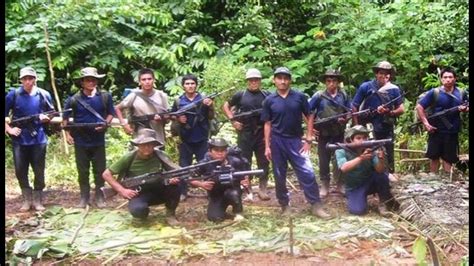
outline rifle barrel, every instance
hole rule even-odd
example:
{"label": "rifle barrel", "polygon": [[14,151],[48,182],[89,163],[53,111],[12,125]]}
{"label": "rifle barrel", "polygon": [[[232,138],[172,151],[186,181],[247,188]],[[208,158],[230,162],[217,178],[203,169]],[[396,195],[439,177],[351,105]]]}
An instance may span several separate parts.
{"label": "rifle barrel", "polygon": [[386,139],[374,140],[364,141],[360,143],[339,143],[333,144],[329,143],[326,145],[326,149],[330,151],[332,151],[343,148],[344,149],[369,148],[378,146],[382,146],[387,144],[392,143],[392,140],[393,139],[390,138]]}

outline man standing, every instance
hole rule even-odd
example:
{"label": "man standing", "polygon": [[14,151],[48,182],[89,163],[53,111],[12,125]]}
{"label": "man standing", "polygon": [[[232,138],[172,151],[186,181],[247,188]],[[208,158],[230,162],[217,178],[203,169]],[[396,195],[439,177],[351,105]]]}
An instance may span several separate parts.
{"label": "man standing", "polygon": [[[367,109],[374,110],[373,115],[369,116],[367,121],[363,116],[359,118],[355,118],[355,122],[361,124],[372,123],[373,127],[374,139],[383,139],[390,138],[395,139],[394,130],[395,119],[404,112],[403,97],[399,97],[401,94],[400,88],[390,82],[395,72],[393,67],[388,61],[381,61],[372,69],[375,75],[375,79],[361,84],[356,93],[353,99],[352,104],[354,111]],[[387,156],[389,170],[390,174],[395,172],[394,155],[394,143],[385,145]],[[397,98],[399,99],[384,107],[384,104]],[[366,121],[360,121],[361,118]]]}
{"label": "man standing", "polygon": [[[303,189],[306,199],[311,205],[311,214],[327,220],[330,216],[323,209],[318,187],[309,156],[311,146],[314,115],[310,115],[307,97],[302,93],[290,88],[291,82],[291,73],[287,67],[279,67],[275,70],[273,80],[277,90],[266,98],[263,104],[262,119],[265,123],[264,127],[265,145],[265,154],[268,160],[272,161],[276,187],[276,195],[279,203],[282,208],[282,215],[291,215],[291,211],[289,203],[289,194],[286,184],[288,161],[291,163],[299,182]],[[303,128],[302,130],[303,115],[308,117],[308,125],[306,138],[302,145]]]}
{"label": "man standing", "polygon": [[139,130],[137,137],[131,141],[132,145],[137,146],[138,149],[126,154],[104,171],[102,176],[107,183],[124,198],[129,200],[128,204],[128,208],[133,217],[144,221],[149,216],[149,206],[162,204],[164,203],[166,207],[166,220],[169,225],[174,226],[179,224],[175,214],[176,209],[179,203],[179,189],[177,185],[180,181],[177,177],[169,179],[169,185],[159,181],[141,186],[140,190],[129,189],[122,186],[112,175],[117,175],[121,178],[130,178],[149,173],[176,169],[178,166],[169,160],[169,158],[161,151],[156,147],[164,145],[158,141],[154,130],[145,128]]}
{"label": "man standing", "polygon": [[[95,189],[95,202],[97,207],[101,208],[105,207],[105,202],[100,189],[104,184],[102,174],[106,166],[105,132],[112,119],[115,114],[111,94],[105,91],[101,91],[98,87],[98,79],[103,78],[106,74],[98,74],[97,69],[93,67],[86,67],[81,70],[80,82],[81,90],[74,95],[68,98],[65,104],[65,109],[72,108],[72,115],[66,114],[64,116],[63,126],[67,126],[69,117],[72,116],[74,123],[79,126],[66,130],[66,136],[68,144],[74,144],[75,157],[78,174],[78,178],[80,189],[80,199],[79,208],[84,208],[89,204],[90,192],[89,174],[91,165],[93,170]],[[80,123],[103,123],[96,127],[80,127]]]}
{"label": "man standing", "polygon": [[[443,159],[443,168],[446,173],[450,173],[452,165],[458,161],[458,152],[459,146],[458,139],[458,135],[461,129],[461,124],[459,112],[469,112],[469,107],[462,104],[469,101],[467,93],[464,93],[456,87],[456,74],[454,70],[450,68],[446,68],[441,71],[441,77],[442,87],[431,89],[419,102],[416,107],[416,110],[420,119],[428,133],[428,145],[426,157],[430,159],[430,172],[437,173],[440,165],[439,159]],[[424,110],[433,105],[434,113],[458,106],[458,112],[455,111],[433,120],[428,120]],[[450,122],[448,125],[443,123],[443,119]]]}
{"label": "man standing", "polygon": [[[43,123],[50,121],[49,117],[40,113],[53,110],[51,95],[46,91],[36,86],[37,73],[32,67],[25,67],[20,70],[20,80],[22,84],[19,88],[12,90],[7,94],[5,104],[5,117],[9,117],[10,109],[12,112],[12,121],[23,117],[40,114],[41,115],[17,125],[5,123],[5,131],[12,137],[13,157],[15,168],[15,173],[22,191],[23,201],[20,211],[28,211],[33,206],[37,211],[41,211],[45,209],[42,203],[42,192],[45,186],[45,160],[47,145],[47,137],[44,130]],[[28,172],[30,164],[34,173],[34,184],[33,191],[29,183]]]}
{"label": "man standing", "polygon": [[[315,114],[315,129],[319,132],[318,143],[319,167],[321,183],[320,197],[326,197],[329,192],[330,182],[330,168],[329,168],[332,152],[326,149],[326,144],[329,143],[343,142],[345,125],[349,117],[341,117],[336,120],[332,120],[318,125],[318,120],[345,113],[351,111],[350,106],[350,100],[344,90],[339,87],[342,77],[339,71],[335,70],[328,70],[322,77],[326,85],[326,90],[316,92],[309,102],[311,112]],[[337,191],[342,193],[342,180],[338,177]],[[335,170],[335,173],[340,173],[339,170]]]}
{"label": "man standing", "polygon": [[[269,200],[270,198],[267,192],[267,188],[269,169],[269,162],[265,156],[265,147],[263,129],[263,121],[260,120],[260,112],[256,112],[255,115],[238,120],[233,120],[232,125],[238,133],[238,138],[237,142],[238,146],[242,151],[244,157],[251,163],[253,153],[255,153],[258,168],[263,169],[264,173],[259,180],[259,190],[258,195],[261,200]],[[261,109],[263,101],[269,92],[261,90],[261,81],[262,77],[259,69],[251,68],[246,72],[247,90],[238,92],[232,96],[231,100],[224,103],[223,109],[228,119],[232,119],[235,114],[245,112]],[[231,108],[235,108],[235,112],[232,112]]]}
{"label": "man standing", "polygon": [[[181,142],[179,145],[179,165],[182,167],[191,165],[193,160],[193,156],[195,156],[196,161],[201,161],[208,149],[209,129],[209,122],[214,116],[213,100],[209,98],[203,99],[203,96],[197,92],[198,81],[196,76],[192,74],[188,74],[182,77],[182,84],[184,92],[175,102],[172,107],[172,113],[190,104],[200,101],[202,102],[185,114],[179,116],[177,119],[179,123],[179,135]],[[182,200],[185,200],[187,196],[187,185],[184,181],[181,185]]]}
{"label": "man standing", "polygon": [[[168,111],[168,96],[162,91],[154,89],[155,78],[154,71],[148,68],[142,68],[138,73],[139,88],[132,90],[120,103],[115,106],[115,110],[118,118],[124,130],[128,134],[132,134],[136,137],[138,130],[142,128],[150,128],[156,131],[158,140],[162,143],[165,143],[165,135],[164,126],[167,121],[164,117],[156,114]],[[142,117],[146,115],[155,114],[150,120],[130,121],[125,122],[122,112],[123,109],[128,109],[129,119],[133,117]]]}
{"label": "man standing", "polygon": [[[213,180],[195,180],[190,182],[193,186],[202,188],[208,191],[209,204],[208,205],[207,214],[208,220],[216,222],[223,221],[226,217],[226,210],[229,205],[232,206],[234,217],[237,220],[244,218],[240,215],[243,211],[242,198],[241,200],[242,192],[241,185],[247,187],[249,186],[249,181],[248,177],[241,179],[234,179],[231,184],[222,184]],[[234,155],[230,155],[228,151],[228,143],[222,138],[216,138],[209,141],[209,151],[201,162],[208,162],[214,160],[220,160],[222,167],[228,166],[232,167],[235,171],[240,171],[249,170],[250,166],[247,160]],[[200,171],[200,175],[211,175],[216,167],[216,165],[209,165]]]}

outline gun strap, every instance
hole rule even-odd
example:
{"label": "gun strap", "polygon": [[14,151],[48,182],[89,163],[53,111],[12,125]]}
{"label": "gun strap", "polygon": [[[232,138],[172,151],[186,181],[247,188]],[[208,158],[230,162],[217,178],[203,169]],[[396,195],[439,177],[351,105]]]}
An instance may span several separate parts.
{"label": "gun strap", "polygon": [[[72,97],[75,97],[77,102],[81,104],[84,108],[95,116],[102,121],[106,123],[107,123],[105,119],[95,110],[88,104],[81,99],[82,95],[81,97],[80,92],[77,92],[80,94],[76,94],[76,95]],[[76,96],[77,95],[79,96]]]}
{"label": "gun strap", "polygon": [[160,150],[156,149],[155,150],[155,155],[163,162],[164,168],[167,170],[171,170],[178,169],[181,167],[175,163],[169,158],[167,154]]}

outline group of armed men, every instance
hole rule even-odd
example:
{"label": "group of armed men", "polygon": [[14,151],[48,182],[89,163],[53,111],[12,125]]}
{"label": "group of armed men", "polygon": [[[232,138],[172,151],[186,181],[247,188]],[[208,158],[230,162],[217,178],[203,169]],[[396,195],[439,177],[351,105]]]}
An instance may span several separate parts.
{"label": "group of armed men", "polygon": [[[98,89],[99,80],[105,76],[92,67],[83,68],[77,81],[81,90],[68,98],[64,105],[62,128],[66,130],[67,142],[74,146],[80,193],[79,207],[84,208],[90,204],[90,190],[89,173],[92,165],[95,188],[95,205],[99,208],[105,207],[105,190],[112,190],[128,200],[128,210],[136,219],[146,219],[151,205],[166,204],[166,223],[177,226],[176,207],[187,197],[188,185],[206,190],[208,194],[207,218],[212,221],[221,221],[227,218],[242,219],[243,207],[242,203],[243,189],[251,196],[251,178],[258,175],[259,183],[258,197],[262,200],[270,200],[267,188],[271,161],[275,185],[275,194],[283,215],[291,215],[290,194],[287,188],[287,170],[290,163],[310,208],[311,214],[323,219],[330,219],[331,215],[323,208],[322,199],[330,193],[330,163],[332,155],[336,162],[333,177],[340,176],[334,193],[345,194],[349,213],[361,215],[368,211],[367,195],[377,194],[379,201],[378,209],[381,215],[388,215],[400,207],[390,191],[389,176],[394,173],[394,120],[404,112],[403,95],[399,87],[391,82],[395,73],[394,68],[388,61],[381,61],[373,67],[375,79],[360,84],[352,101],[341,86],[343,76],[338,70],[328,70],[321,78],[327,89],[315,93],[310,99],[303,93],[291,87],[292,74],[287,67],[277,67],[272,75],[276,90],[272,93],[261,88],[262,75],[258,69],[250,68],[246,73],[247,88],[234,94],[221,108],[238,134],[237,147],[231,147],[224,138],[210,138],[210,121],[215,115],[213,98],[198,93],[198,78],[192,74],[184,75],[181,82],[184,92],[169,108],[167,93],[156,89],[154,71],[146,67],[138,72],[139,87],[133,90],[121,102],[114,106],[110,93]],[[5,118],[12,114],[11,122],[5,122],[6,133],[12,137],[15,172],[22,192],[23,202],[20,211],[45,209],[42,202],[47,138],[44,126],[55,112],[49,92],[36,86],[37,71],[30,67],[20,69],[21,86],[6,95]],[[468,112],[467,95],[456,87],[456,73],[447,67],[440,74],[442,86],[430,90],[417,104],[416,110],[424,127],[429,133],[426,156],[431,160],[431,172],[437,172],[441,158],[447,172],[458,159],[458,134],[460,130],[460,112]],[[135,147],[111,165],[106,167],[105,132],[114,116],[118,118],[125,132],[134,136],[130,143]],[[173,163],[163,150],[166,143],[165,126],[169,121],[179,139],[179,165]],[[450,127],[426,115],[425,110],[432,106],[436,112],[454,108],[458,111],[447,114]],[[316,138],[317,142],[320,183],[319,188],[309,154]],[[28,180],[29,164],[35,173],[33,189]],[[254,154],[259,171],[249,171]],[[232,215],[226,213],[227,206],[232,206]],[[124,110],[128,112],[128,119],[124,119]],[[106,181],[111,187],[103,189]],[[345,126],[352,119],[351,127]],[[368,141],[370,134],[375,140]],[[307,125],[304,133],[303,122]],[[197,163],[193,165],[193,156]]]}

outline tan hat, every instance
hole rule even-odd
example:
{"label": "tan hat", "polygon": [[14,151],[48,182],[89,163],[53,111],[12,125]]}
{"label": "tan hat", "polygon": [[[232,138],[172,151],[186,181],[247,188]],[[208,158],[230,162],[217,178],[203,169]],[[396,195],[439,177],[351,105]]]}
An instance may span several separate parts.
{"label": "tan hat", "polygon": [[134,145],[136,146],[140,144],[152,143],[153,141],[156,145],[157,146],[161,146],[164,144],[157,140],[156,136],[156,132],[152,129],[147,128],[143,128],[139,130],[138,131],[137,137],[132,140],[131,141],[132,145]]}
{"label": "tan hat", "polygon": [[96,68],[92,67],[86,67],[82,69],[81,68],[80,74],[81,72],[81,76],[79,78],[89,77],[102,78],[106,75],[104,74],[98,74],[98,70]]}
{"label": "tan hat", "polygon": [[254,68],[251,68],[247,70],[246,75],[246,79],[257,78],[261,79],[262,77],[261,73],[258,69]]}
{"label": "tan hat", "polygon": [[21,79],[26,76],[31,76],[35,78],[37,78],[37,75],[35,70],[31,67],[25,67],[20,70],[20,74],[19,78]]}
{"label": "tan hat", "polygon": [[370,132],[367,128],[361,125],[356,125],[346,130],[344,136],[346,142],[350,142],[353,136],[357,134],[364,134],[368,136]]}
{"label": "tan hat", "polygon": [[390,71],[391,74],[394,74],[395,70],[391,63],[390,63],[387,61],[382,61],[378,63],[372,68],[374,73],[378,73],[376,72],[380,70],[385,70]]}

